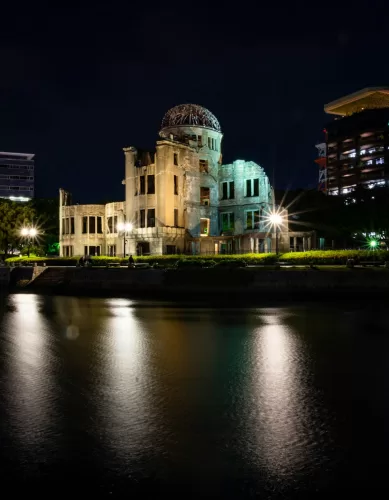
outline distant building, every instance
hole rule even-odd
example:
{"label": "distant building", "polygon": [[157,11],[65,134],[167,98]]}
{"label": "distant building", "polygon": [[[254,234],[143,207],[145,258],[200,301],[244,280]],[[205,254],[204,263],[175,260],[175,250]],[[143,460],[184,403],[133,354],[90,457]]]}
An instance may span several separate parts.
{"label": "distant building", "polygon": [[34,154],[30,154],[5,152],[0,152],[0,198],[4,198],[17,201],[27,201],[34,197]]}
{"label": "distant building", "polygon": [[319,155],[319,189],[330,195],[346,195],[352,197],[352,193],[358,188],[373,189],[388,185],[389,179],[389,88],[378,87],[364,89],[356,93],[345,96],[324,106],[324,111],[337,117],[326,126],[325,158],[320,155],[323,145],[318,145]]}
{"label": "distant building", "polygon": [[[178,253],[201,254],[253,252],[265,252],[276,251],[276,235],[274,229],[269,226],[267,217],[274,209],[273,191],[264,169],[252,161],[237,160],[227,165],[222,164],[222,140],[223,136],[219,122],[211,112],[197,105],[187,104],[174,107],[168,111],[163,119],[155,152],[142,151],[132,147],[124,148],[125,160],[125,202],[102,205],[73,205],[67,192],[60,190],[60,229],[61,255],[116,255],[173,254]],[[278,234],[279,250],[308,249],[313,246],[312,233],[289,233],[286,209],[283,214],[283,224]],[[128,229],[123,229],[125,222]]]}

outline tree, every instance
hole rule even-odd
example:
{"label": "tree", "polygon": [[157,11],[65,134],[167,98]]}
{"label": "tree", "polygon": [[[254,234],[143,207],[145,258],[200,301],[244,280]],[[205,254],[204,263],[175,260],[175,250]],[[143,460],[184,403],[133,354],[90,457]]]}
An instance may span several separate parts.
{"label": "tree", "polygon": [[0,200],[0,252],[4,253],[6,257],[8,253],[19,247],[22,242],[20,232],[23,226],[28,225],[32,225],[36,219],[36,212],[31,205],[7,200]]}
{"label": "tree", "polygon": [[40,241],[42,248],[43,254],[55,255],[59,254],[59,198],[40,198],[32,200],[31,204],[37,215],[37,222],[41,230],[41,236]]}

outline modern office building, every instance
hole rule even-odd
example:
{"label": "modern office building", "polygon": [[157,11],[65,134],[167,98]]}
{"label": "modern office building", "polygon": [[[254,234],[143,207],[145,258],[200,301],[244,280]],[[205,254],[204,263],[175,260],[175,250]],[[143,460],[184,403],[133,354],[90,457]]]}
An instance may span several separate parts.
{"label": "modern office building", "polygon": [[0,152],[0,198],[4,198],[16,201],[28,201],[34,197],[34,154],[29,154],[9,152]]}
{"label": "modern office building", "polygon": [[324,109],[326,113],[334,115],[335,119],[326,125],[325,134],[325,143],[317,146],[319,150],[319,157],[316,161],[319,165],[319,189],[330,195],[345,195],[350,196],[359,188],[373,189],[388,185],[389,177],[389,88],[378,87],[364,89],[358,92],[351,94],[325,105]]}
{"label": "modern office building", "polygon": [[[222,140],[223,136],[219,122],[211,112],[199,105],[187,104],[174,107],[164,116],[155,151],[149,152],[130,147],[124,148],[125,162],[125,202],[102,205],[75,205],[71,203],[69,194],[60,190],[60,231],[61,255],[127,255],[187,253],[191,254],[210,253],[267,252],[276,250],[276,229],[269,225],[268,215],[275,209],[272,188],[263,167],[251,161],[237,160],[227,165],[222,165]],[[311,248],[313,242],[311,233],[288,233],[287,213],[278,209],[284,218],[277,234],[280,250]]]}

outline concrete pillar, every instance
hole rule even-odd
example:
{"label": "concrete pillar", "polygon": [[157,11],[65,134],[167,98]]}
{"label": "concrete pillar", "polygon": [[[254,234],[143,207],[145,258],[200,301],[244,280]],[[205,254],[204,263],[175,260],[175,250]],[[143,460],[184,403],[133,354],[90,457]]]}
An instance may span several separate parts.
{"label": "concrete pillar", "polygon": [[293,238],[293,251],[296,252],[297,250],[297,238],[295,235]]}

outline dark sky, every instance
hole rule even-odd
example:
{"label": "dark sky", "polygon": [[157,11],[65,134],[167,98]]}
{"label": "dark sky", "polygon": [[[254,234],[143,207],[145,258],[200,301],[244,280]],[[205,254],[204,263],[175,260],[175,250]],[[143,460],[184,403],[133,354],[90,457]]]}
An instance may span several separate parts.
{"label": "dark sky", "polygon": [[325,103],[366,86],[389,85],[388,43],[389,37],[387,31],[389,7],[386,2],[309,2],[314,6],[308,8],[301,2],[233,2],[220,4],[213,2],[165,2],[154,8],[150,2],[84,2],[84,8],[71,8],[69,2],[40,10],[38,3],[9,2],[9,7],[1,6],[0,55],[0,150],[36,153],[36,196],[55,196],[60,186],[72,191],[79,202],[95,202],[123,199],[124,147],[131,145],[153,149],[163,115],[169,108],[181,103],[193,102],[209,108],[220,121],[224,136],[223,151],[225,163],[238,159],[252,160],[262,164],[272,181],[274,169],[276,188],[316,186],[315,144],[323,138],[322,131],[328,119],[322,110]]}

